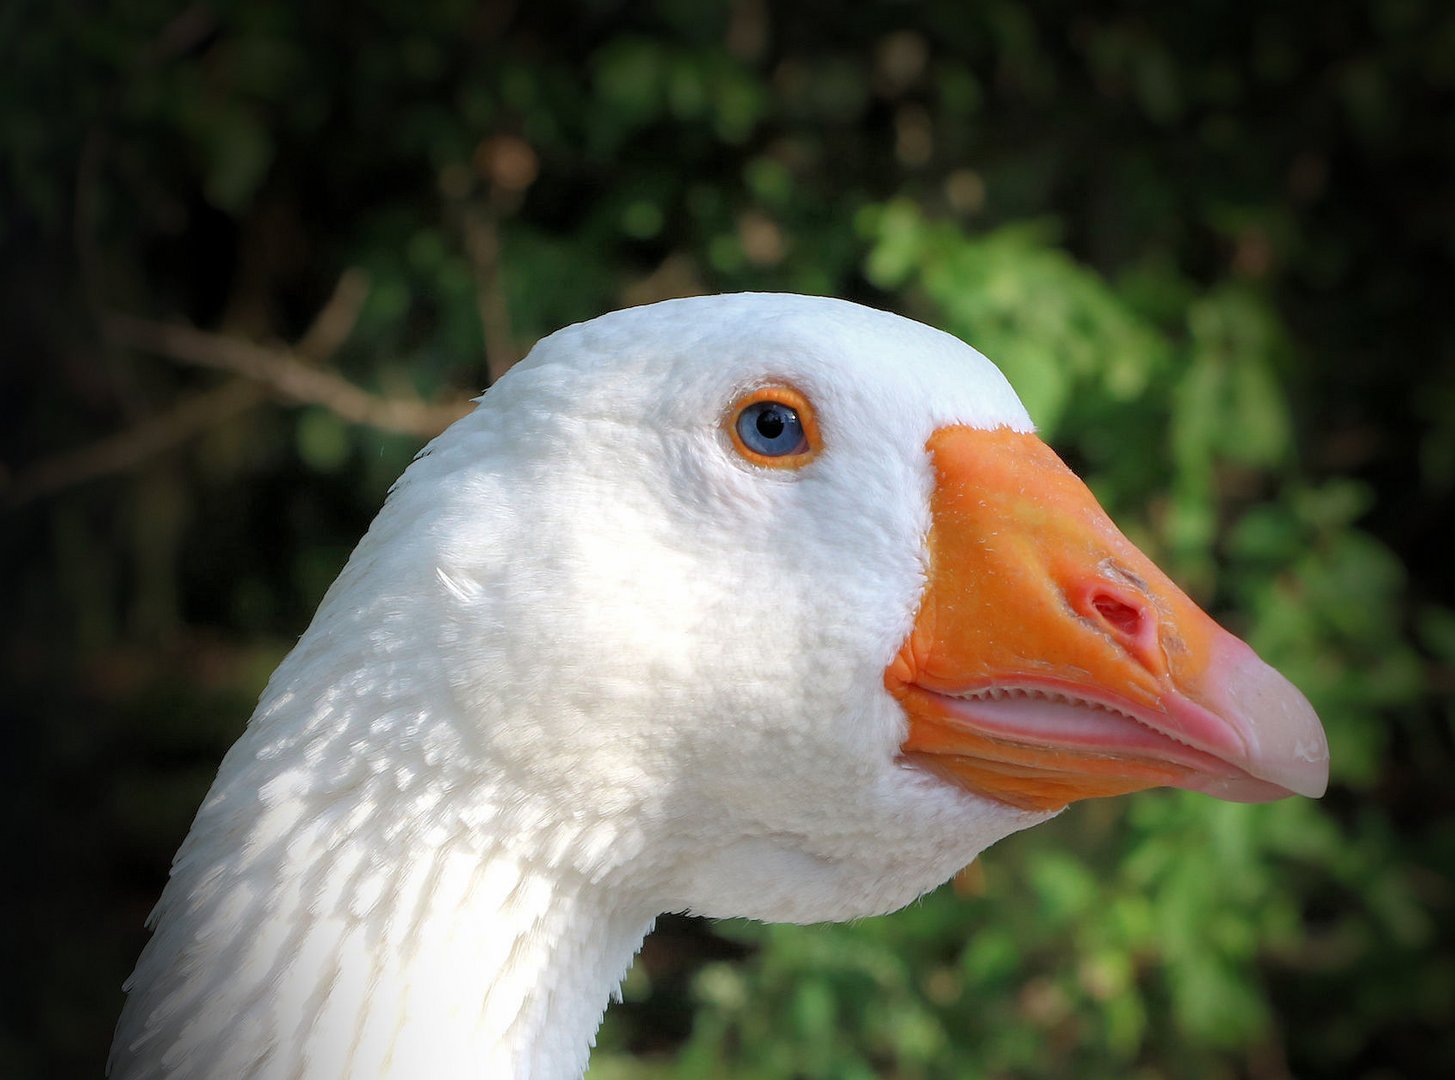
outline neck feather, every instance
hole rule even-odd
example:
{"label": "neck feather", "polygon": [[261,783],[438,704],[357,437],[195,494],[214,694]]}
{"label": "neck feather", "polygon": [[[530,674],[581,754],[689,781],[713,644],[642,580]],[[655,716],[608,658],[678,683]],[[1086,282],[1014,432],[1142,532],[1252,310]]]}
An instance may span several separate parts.
{"label": "neck feather", "polygon": [[438,776],[412,787],[397,772],[336,778],[323,791],[313,785],[321,770],[279,771],[255,742],[266,730],[254,727],[225,766],[181,851],[154,919],[155,931],[132,978],[113,1053],[112,1078],[242,1076],[283,1080],[488,1077],[558,1080],[582,1075],[599,1020],[657,912],[599,863],[584,873],[572,860],[573,844],[553,826],[524,824],[499,791],[469,797]]}
{"label": "neck feather", "polygon": [[136,974],[119,1036],[113,1075],[120,1080],[143,1076],[235,1076],[329,1078],[577,1077],[583,1072],[596,1026],[650,925],[651,916],[606,902],[605,890],[572,872],[534,866],[504,851],[481,852],[459,841],[383,858],[361,840],[330,851],[289,851],[280,886],[264,897],[240,880],[218,888],[194,887],[185,910],[166,912]]}

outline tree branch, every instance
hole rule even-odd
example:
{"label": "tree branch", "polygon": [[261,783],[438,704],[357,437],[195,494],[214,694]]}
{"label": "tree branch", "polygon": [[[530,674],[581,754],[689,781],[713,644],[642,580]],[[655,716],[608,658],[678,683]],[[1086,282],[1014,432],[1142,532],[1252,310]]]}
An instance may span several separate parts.
{"label": "tree branch", "polygon": [[350,268],[341,275],[330,298],[319,311],[303,336],[297,343],[294,350],[298,355],[314,362],[322,362],[332,356],[347,340],[355,326],[369,292],[369,279],[366,272],[358,268]]}
{"label": "tree branch", "polygon": [[349,421],[392,432],[429,438],[466,413],[468,405],[435,405],[414,397],[385,397],[368,392],[335,373],[303,363],[293,352],[274,349],[189,327],[123,315],[111,315],[104,321],[105,332],[115,342],[197,367],[225,371],[262,385],[295,403],[319,405]]}
{"label": "tree branch", "polygon": [[276,350],[179,325],[120,315],[105,317],[102,326],[111,343],[154,353],[184,364],[229,372],[236,377],[222,386],[198,394],[99,441],[36,463],[11,479],[0,465],[0,496],[13,507],[83,482],[131,469],[265,400],[270,392],[299,403],[323,406],[346,420],[388,431],[429,439],[467,411],[468,405],[433,405],[417,398],[374,395],[316,364],[334,353],[350,335],[369,290],[365,273],[351,269],[342,275],[332,295],[294,350]]}
{"label": "tree branch", "polygon": [[15,507],[78,484],[131,469],[147,459],[176,446],[265,400],[267,391],[254,384],[233,380],[222,386],[200,393],[163,412],[109,437],[39,462],[3,485],[6,502]]}
{"label": "tree branch", "polygon": [[468,206],[464,212],[464,228],[466,245],[475,278],[477,306],[484,340],[487,375],[492,385],[516,362],[509,308],[500,278],[500,239],[497,217],[493,208]]}

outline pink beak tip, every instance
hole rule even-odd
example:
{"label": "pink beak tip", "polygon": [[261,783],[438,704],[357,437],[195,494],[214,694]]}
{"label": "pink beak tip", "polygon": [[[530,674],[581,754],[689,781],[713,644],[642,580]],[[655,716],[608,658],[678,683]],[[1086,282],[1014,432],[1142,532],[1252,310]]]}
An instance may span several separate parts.
{"label": "pink beak tip", "polygon": [[1327,791],[1329,754],[1325,732],[1311,704],[1293,683],[1235,638],[1236,646],[1222,650],[1206,674],[1206,704],[1240,730],[1246,742],[1246,759],[1232,762],[1254,777],[1300,795],[1318,799]]}

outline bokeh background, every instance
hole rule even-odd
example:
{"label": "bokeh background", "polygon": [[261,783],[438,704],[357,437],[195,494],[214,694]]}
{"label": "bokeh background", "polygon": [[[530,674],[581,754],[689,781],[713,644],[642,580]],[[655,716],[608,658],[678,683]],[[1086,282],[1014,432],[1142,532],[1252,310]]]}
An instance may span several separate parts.
{"label": "bokeh background", "polygon": [[145,915],[222,753],[410,455],[545,331],[621,306],[698,292],[761,289],[830,293],[906,313],[962,335],[1004,366],[1044,432],[1145,550],[1306,690],[1328,723],[1335,776],[1327,798],[1247,808],[1166,792],[1077,805],[1054,823],[1002,843],[951,885],[895,917],[807,929],[664,919],[606,1020],[592,1078],[1400,1078],[1455,1075],[1455,713],[1455,512],[1455,7],[1437,0],[1257,4],[1000,0],[837,3],[719,0],[354,3],[13,0],[0,9],[0,530],[3,692],[0,1075],[98,1076]]}

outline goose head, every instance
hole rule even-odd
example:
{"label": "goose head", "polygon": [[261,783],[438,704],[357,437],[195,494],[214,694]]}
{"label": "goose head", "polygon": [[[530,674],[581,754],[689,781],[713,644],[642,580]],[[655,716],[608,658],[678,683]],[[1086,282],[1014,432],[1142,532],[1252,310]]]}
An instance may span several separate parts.
{"label": "goose head", "polygon": [[551,334],[408,467],[226,758],[177,859],[117,1032],[114,1077],[238,1075],[568,1077],[580,1074],[601,1011],[652,919],[665,910],[799,923],[889,912],[939,884],[992,843],[1081,799],[1167,784],[1246,801],[1323,792],[1328,756],[1320,724],[1299,691],[1213,622],[1115,529],[1089,493],[1044,444],[1000,371],[960,340],[902,318],[827,298],[745,295],[671,301],[607,316]]}
{"label": "goose head", "polygon": [[1086,489],[1033,433],[1027,414],[998,368],[956,338],[903,318],[828,298],[743,295],[679,300],[612,314],[550,335],[406,473],[379,522],[419,589],[408,601],[411,639],[439,658],[455,705],[453,770],[473,765],[467,786],[513,792],[506,802],[521,820],[553,822],[552,847],[596,872],[631,864],[635,887],[649,882],[659,909],[785,921],[844,919],[892,910],[936,885],[998,838],[1041,821],[1076,799],[1168,784],[1249,801],[1324,790],[1327,750],[1317,717],[1295,688],[1210,619],[1116,530]]}

